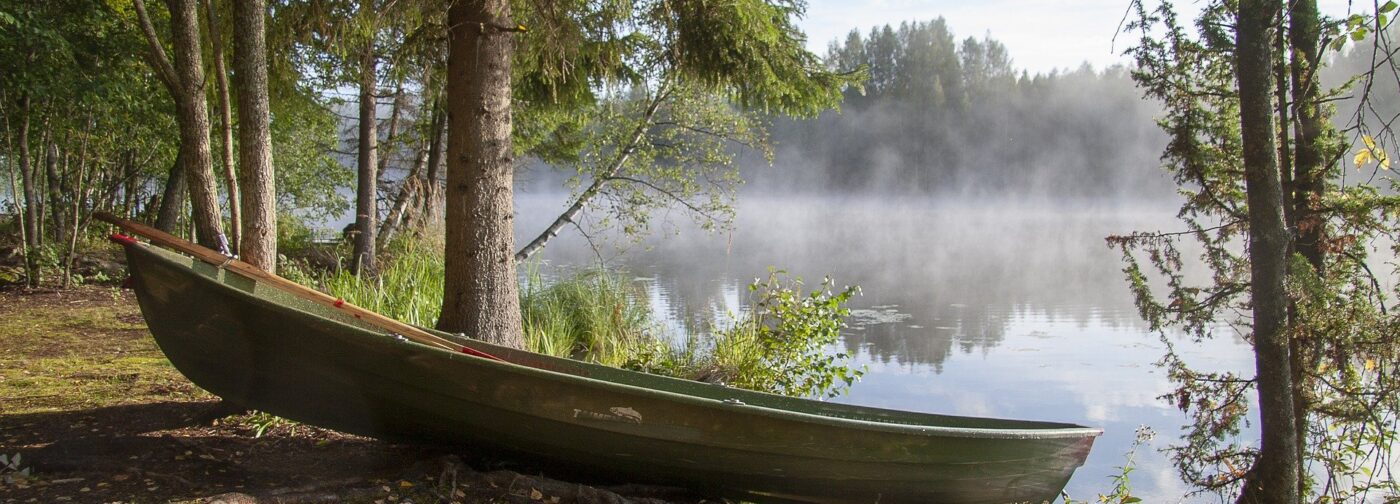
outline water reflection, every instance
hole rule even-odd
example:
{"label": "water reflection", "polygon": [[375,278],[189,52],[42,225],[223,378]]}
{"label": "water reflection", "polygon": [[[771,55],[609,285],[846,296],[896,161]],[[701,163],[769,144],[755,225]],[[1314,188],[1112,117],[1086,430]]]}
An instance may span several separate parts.
{"label": "water reflection", "polygon": [[[1108,488],[1138,425],[1150,425],[1164,436],[1138,456],[1141,469],[1134,476],[1135,490],[1149,501],[1175,501],[1184,493],[1168,460],[1154,449],[1168,445],[1184,419],[1156,397],[1169,391],[1169,384],[1152,363],[1162,356],[1162,345],[1137,316],[1122,276],[1119,253],[1104,246],[1104,236],[1135,230],[1174,229],[1171,209],[1011,205],[989,202],[933,203],[916,199],[752,198],[743,199],[735,232],[716,236],[691,230],[638,245],[614,262],[638,276],[660,318],[677,333],[702,332],[740,310],[747,300],[747,284],[776,265],[813,283],[830,274],[841,284],[859,284],[865,293],[853,301],[854,315],[838,346],[869,370],[863,381],[838,401],[918,411],[1073,422],[1103,427],[1107,431],[1068,488],[1078,500]],[[1251,370],[1250,354],[1232,337],[1180,347],[1195,364],[1205,368]],[[574,232],[547,248],[543,258],[555,264],[590,264],[598,261],[592,247]],[[527,195],[521,198],[519,223],[522,234],[541,229],[561,196]]]}

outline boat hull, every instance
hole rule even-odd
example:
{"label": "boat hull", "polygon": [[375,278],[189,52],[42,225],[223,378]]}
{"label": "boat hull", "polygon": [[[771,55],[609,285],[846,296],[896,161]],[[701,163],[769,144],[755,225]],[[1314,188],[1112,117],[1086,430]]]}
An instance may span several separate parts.
{"label": "boat hull", "polygon": [[158,344],[177,369],[197,385],[227,400],[305,423],[388,440],[439,443],[519,453],[626,480],[682,485],[702,491],[760,501],[994,503],[1052,501],[1087,455],[1099,430],[1071,425],[921,414],[795,399],[649,375],[519,351],[459,338],[463,343],[523,365],[488,360],[432,348],[388,335],[337,311],[291,297],[267,285],[183,257],[138,245],[126,246],[140,306]]}

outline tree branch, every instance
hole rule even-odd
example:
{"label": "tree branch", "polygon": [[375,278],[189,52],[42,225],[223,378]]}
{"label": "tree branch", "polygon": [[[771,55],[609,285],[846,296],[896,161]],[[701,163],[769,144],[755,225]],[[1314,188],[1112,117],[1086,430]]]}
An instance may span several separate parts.
{"label": "tree branch", "polygon": [[178,93],[180,81],[151,22],[143,0],[132,0],[138,17],[138,23],[147,40],[150,51],[147,54],[147,58],[157,75],[173,93]]}

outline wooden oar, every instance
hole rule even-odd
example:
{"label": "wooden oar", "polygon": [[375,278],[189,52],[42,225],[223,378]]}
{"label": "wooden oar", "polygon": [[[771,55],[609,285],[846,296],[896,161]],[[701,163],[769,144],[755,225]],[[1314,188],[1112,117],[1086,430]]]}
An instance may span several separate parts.
{"label": "wooden oar", "polygon": [[[190,255],[202,261],[270,285],[290,294],[340,311],[387,331],[420,343],[493,360],[504,360],[498,357],[460,344],[427,332],[413,326],[351,304],[340,299],[296,283],[242,261],[228,257],[218,252],[148,226],[120,218],[105,212],[96,212],[95,218],[114,225],[128,232],[148,239],[153,243]],[[128,237],[114,235],[114,239],[131,244],[139,243]]]}

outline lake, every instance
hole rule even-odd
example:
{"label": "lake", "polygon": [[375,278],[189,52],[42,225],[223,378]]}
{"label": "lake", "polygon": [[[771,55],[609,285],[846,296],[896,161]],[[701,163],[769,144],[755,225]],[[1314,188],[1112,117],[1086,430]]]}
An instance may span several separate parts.
{"label": "lake", "polygon": [[[864,293],[851,302],[853,312],[839,348],[869,370],[847,395],[831,400],[871,406],[938,413],[1072,422],[1105,429],[1084,467],[1078,470],[1066,490],[1077,500],[1092,499],[1109,489],[1141,424],[1158,431],[1157,439],[1138,452],[1131,480],[1135,493],[1149,502],[1175,502],[1188,492],[1160,448],[1173,443],[1185,416],[1157,397],[1171,390],[1162,370],[1153,365],[1163,354],[1161,335],[1150,332],[1137,314],[1121,272],[1121,253],[1106,246],[1103,237],[1132,231],[1179,230],[1170,205],[1101,204],[1043,205],[984,201],[937,201],[933,199],[856,197],[768,197],[746,194],[740,201],[734,231],[710,235],[693,227],[679,211],[647,241],[629,246],[603,234],[591,244],[571,227],[540,255],[549,267],[573,267],[604,262],[636,276],[660,322],[677,334],[703,330],[740,310],[747,300],[747,285],[774,266],[815,284],[829,274],[839,285],[858,284]],[[1169,334],[1188,361],[1201,368],[1253,372],[1249,348],[1229,330],[1200,344]],[[518,197],[517,235],[520,242],[531,238],[567,204],[562,194],[523,194]]]}

